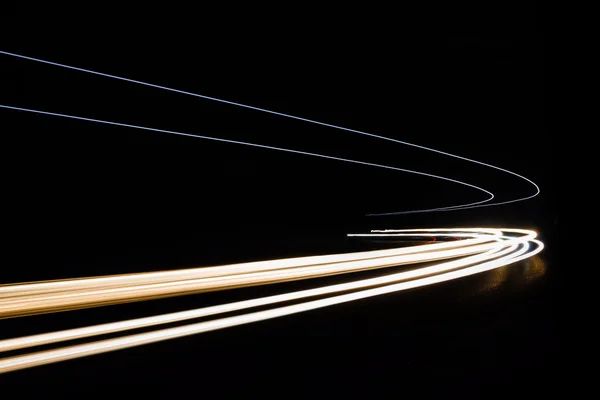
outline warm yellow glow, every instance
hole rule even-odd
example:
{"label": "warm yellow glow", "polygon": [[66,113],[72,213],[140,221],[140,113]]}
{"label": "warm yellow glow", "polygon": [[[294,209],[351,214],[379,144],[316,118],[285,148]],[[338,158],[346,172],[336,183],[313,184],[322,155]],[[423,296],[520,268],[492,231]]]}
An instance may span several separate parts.
{"label": "warm yellow glow", "polygon": [[374,278],[192,310],[5,340],[0,341],[0,352],[25,348],[215,315],[285,302],[303,300],[313,297],[348,292],[329,297],[271,309],[144,333],[0,359],[0,373],[174,338],[282,316],[355,300],[437,283],[495,269],[537,254],[544,245],[535,239],[536,232],[516,229],[461,228],[456,229],[435,229],[374,231],[370,234],[351,236],[414,236],[420,233],[430,236],[461,236],[464,240],[366,252],[276,260],[183,270],[9,285],[0,287],[0,315],[7,316],[21,315],[33,312],[50,312],[84,306],[134,301],[171,295],[187,294],[191,291],[220,290],[235,287],[275,283],[296,279],[304,279],[400,265],[454,259],[433,265]]}

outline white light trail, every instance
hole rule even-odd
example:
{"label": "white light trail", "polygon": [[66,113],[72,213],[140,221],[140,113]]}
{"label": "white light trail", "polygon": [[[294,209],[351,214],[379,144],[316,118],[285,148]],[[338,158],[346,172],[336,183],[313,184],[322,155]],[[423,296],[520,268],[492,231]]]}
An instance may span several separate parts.
{"label": "white light trail", "polygon": [[[227,316],[186,325],[63,347],[0,359],[0,373],[77,358],[293,314],[380,295],[457,279],[508,265],[539,253],[544,248],[534,231],[518,229],[473,228],[374,230],[367,234],[349,234],[353,237],[452,237],[465,239],[451,242],[438,242],[402,248],[332,255],[283,259],[178,270],[0,285],[0,318],[5,318],[146,300],[209,291],[278,283],[302,279],[311,279],[411,264],[412,269],[381,276],[310,289],[178,312],[15,338],[0,340],[0,352],[5,352],[179,322],[243,311],[241,315]],[[237,103],[66,65],[0,51],[7,55],[194,96],[407,145],[489,167],[524,179],[536,188],[536,193],[527,197],[502,202],[490,203],[494,196],[491,192],[476,186],[446,177],[384,165],[270,146],[63,114],[4,105],[0,108],[198,138],[317,157],[394,170],[445,180],[485,192],[490,198],[472,203],[431,209],[369,215],[386,215],[455,210],[512,203],[535,197],[539,192],[539,186],[519,174],[489,164],[407,142]],[[272,307],[262,311],[252,311],[255,307]],[[415,264],[428,263],[419,269]]]}
{"label": "white light trail", "polygon": [[168,274],[164,274],[162,279],[155,279],[153,283],[146,284],[135,276],[137,284],[122,277],[119,286],[106,287],[90,285],[86,280],[73,282],[78,284],[77,289],[50,293],[35,293],[35,289],[17,291],[9,298],[0,299],[0,317],[26,315],[50,310],[55,311],[72,309],[85,306],[113,304],[141,298],[170,296],[236,288],[272,283],[278,283],[301,279],[326,276],[408,264],[428,262],[479,253],[494,247],[495,242],[472,246],[467,240],[460,248],[437,251],[423,250],[417,253],[375,258],[363,260],[359,258],[343,261],[336,260],[326,264],[306,265],[294,268],[280,268],[264,271],[239,273],[198,278],[191,273],[175,281]]}
{"label": "white light trail", "polygon": [[[203,317],[296,300],[348,291],[354,292],[275,308],[181,326],[77,345],[0,359],[0,373],[111,351],[118,350],[141,345],[288,315],[375,296],[443,282],[487,271],[507,265],[539,253],[544,245],[535,239],[536,233],[531,231],[503,229],[504,234],[495,237],[495,241],[486,245],[488,249],[477,254],[430,266],[379,277],[295,292],[187,311],[75,329],[0,341],[0,352],[71,340]],[[460,231],[440,230],[439,235],[454,235],[465,233]],[[426,255],[434,245],[421,245]],[[343,254],[346,263],[351,264],[347,254]],[[395,235],[402,231],[396,231],[389,235]],[[417,235],[416,231],[412,231],[411,236]],[[330,259],[336,256],[331,254]],[[434,233],[430,230],[426,233]],[[488,236],[489,232],[483,234]]]}
{"label": "white light trail", "polygon": [[128,82],[196,97],[262,112],[328,127],[355,133],[366,136],[397,143],[459,159],[465,161],[477,164],[504,172],[524,180],[535,187],[535,194],[524,197],[495,203],[487,203],[494,198],[493,196],[483,201],[454,206],[442,207],[432,209],[370,214],[368,216],[396,215],[420,212],[431,212],[455,210],[506,204],[527,200],[537,196],[540,192],[539,186],[529,179],[517,173],[490,164],[442,151],[396,139],[330,124],[262,108],[203,95],[127,78],[63,64],[40,59],[0,50],[0,54],[19,58],[64,68]]}
{"label": "white light trail", "polygon": [[[230,276],[247,273],[289,269],[300,267],[309,267],[328,264],[386,258],[398,256],[418,255],[429,252],[460,248],[490,242],[499,239],[502,234],[497,230],[482,230],[475,233],[455,233],[455,236],[470,238],[461,242],[439,242],[422,246],[417,246],[343,254],[302,257],[225,265],[213,267],[205,267],[119,275],[58,280],[41,282],[0,285],[0,300],[7,297],[27,296],[57,292],[77,291],[83,289],[116,287],[124,285],[133,286],[155,283],[205,278]],[[446,236],[446,234],[438,234],[427,231],[426,236]],[[417,234],[405,234],[412,236],[421,236]],[[458,255],[450,253],[449,256]]]}
{"label": "white light trail", "polygon": [[[237,264],[212,268],[211,279],[226,281],[232,278],[247,279],[250,274],[246,272],[254,267],[262,274],[261,284],[269,284],[294,270],[311,269],[311,278],[327,276],[333,271],[351,273],[365,263],[374,268],[383,268],[416,261],[433,261],[448,257],[457,259],[424,267],[377,277],[311,289],[186,311],[5,340],[0,341],[0,352],[9,351],[83,338],[183,321],[281,303],[308,299],[317,296],[329,296],[342,292],[350,293],[249,313],[144,333],[0,359],[0,373],[136,346],[292,314],[360,299],[456,279],[503,266],[536,254],[543,249],[542,243],[536,240],[536,232],[517,229],[469,229],[448,229],[396,230],[386,233],[358,234],[349,236],[413,236],[468,237],[464,240],[442,243],[433,243],[405,248],[301,258],[274,260],[264,262]],[[11,285],[0,287],[11,291],[3,293],[3,301],[15,299],[22,303],[33,293],[60,293],[63,289],[69,294],[85,295],[86,287],[94,289],[110,283],[115,288],[120,281],[127,288],[134,287],[138,277],[145,283],[149,277],[155,282],[177,278],[185,282],[189,275],[178,271],[161,272],[69,280]],[[137,296],[145,299],[153,297],[151,289],[138,284]],[[54,305],[47,301],[47,307],[53,310]],[[42,291],[35,291],[38,284]],[[188,269],[188,273],[200,269]]]}

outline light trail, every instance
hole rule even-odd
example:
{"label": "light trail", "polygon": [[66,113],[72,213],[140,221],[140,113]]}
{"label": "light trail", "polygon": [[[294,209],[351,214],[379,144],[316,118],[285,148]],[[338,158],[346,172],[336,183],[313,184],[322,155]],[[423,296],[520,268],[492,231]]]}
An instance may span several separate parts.
{"label": "light trail", "polygon": [[[348,293],[250,313],[132,335],[5,358],[0,360],[0,373],[141,345],[288,315],[375,296],[434,284],[464,277],[501,267],[534,255],[542,250],[543,244],[535,239],[536,233],[531,231],[503,229],[501,235],[491,235],[495,239],[490,243],[480,245],[479,254],[462,257],[465,253],[458,254],[459,259],[379,277],[296,292],[187,311],[75,329],[0,341],[0,352],[37,346],[175,322],[297,300],[349,291]],[[395,236],[404,233],[408,236],[426,235],[453,236],[464,234],[464,231],[448,230],[422,230],[418,231],[408,230],[389,233]],[[351,254],[327,255],[332,263],[337,255],[349,265],[349,272],[353,270]],[[424,248],[423,253],[432,255],[431,247],[438,247],[435,243],[430,245],[414,246]],[[365,253],[354,253],[356,258],[362,260]],[[329,271],[323,265],[323,274],[327,275]],[[384,263],[385,258],[371,258]],[[490,232],[481,232],[489,239]],[[475,228],[470,235],[477,236]],[[378,237],[386,233],[375,233]],[[466,240],[452,243],[469,242]],[[382,267],[390,266],[382,263]],[[466,247],[473,246],[467,243]]]}
{"label": "light trail", "polygon": [[[249,275],[236,273],[236,271],[248,271],[248,265],[262,266],[262,274],[279,277],[280,272],[289,273],[291,265],[314,269],[312,279],[330,275],[332,266],[337,268],[341,265],[346,273],[356,272],[357,262],[369,261],[374,264],[370,266],[383,268],[415,261],[415,254],[421,257],[419,260],[435,261],[443,258],[458,258],[452,261],[373,278],[192,310],[0,341],[0,353],[14,350],[182,321],[293,301],[304,300],[316,296],[331,296],[246,314],[0,359],[0,373],[201,333],[288,315],[388,293],[444,282],[497,268],[537,254],[542,250],[543,244],[535,239],[536,232],[518,229],[424,229],[424,230],[395,230],[389,233],[353,234],[348,236],[444,236],[469,237],[464,240],[371,252],[272,260],[261,263],[237,264],[214,268],[223,273],[218,279]],[[76,290],[72,285],[78,281],[93,281],[99,277],[74,281],[65,280],[6,286],[3,289],[12,288],[12,294],[3,298],[10,300],[13,296],[28,296],[37,285],[56,291],[61,288],[69,292]],[[99,283],[110,283],[115,286],[121,278],[126,286],[131,284],[131,277],[147,276],[148,274],[121,275],[108,277]],[[171,279],[167,272],[157,273],[153,278]],[[136,296],[148,298],[144,288]],[[395,251],[402,250],[402,255],[389,255]],[[272,283],[268,278],[260,283]],[[340,292],[351,292],[339,295],[331,296]],[[280,268],[270,268],[279,263]],[[22,292],[13,289],[21,287]]]}
{"label": "light trail", "polygon": [[501,171],[524,180],[535,188],[535,193],[525,197],[494,203],[489,203],[493,198],[493,196],[483,201],[454,206],[442,207],[431,209],[369,214],[367,216],[375,216],[396,215],[412,213],[433,212],[446,211],[472,208],[507,204],[527,200],[537,196],[540,192],[539,186],[529,179],[521,175],[503,168],[465,157],[400,140],[343,127],[296,116],[240,103],[217,98],[149,83],[137,80],[104,73],[59,63],[0,50],[0,54],[68,69],[146,86],[191,96],[244,108],[301,121],[350,132],[378,139],[389,141],[440,154]]}
{"label": "light trail", "polygon": [[[240,273],[231,275],[221,275],[199,278],[195,278],[203,271],[192,271],[185,277],[175,281],[166,273],[161,281],[155,278],[154,283],[142,284],[139,276],[135,276],[137,284],[123,278],[124,283],[107,287],[90,285],[85,281],[78,283],[77,289],[58,292],[36,294],[34,289],[19,291],[17,286],[13,286],[13,297],[0,299],[0,317],[29,315],[40,312],[70,310],[87,306],[116,304],[141,298],[146,299],[244,287],[340,274],[408,264],[412,264],[459,257],[479,253],[495,246],[494,242],[473,246],[466,239],[459,248],[437,251],[423,250],[415,253],[384,257],[363,260],[359,257],[341,262],[337,260],[325,264],[309,265],[293,268],[278,268],[265,271]],[[223,268],[228,267],[217,267],[212,270]],[[280,260],[275,260],[275,264]]]}
{"label": "light trail", "polygon": [[[0,353],[150,327],[237,312],[243,313],[180,326],[63,347],[0,359],[0,373],[12,371],[92,355],[289,315],[384,294],[421,287],[473,275],[517,262],[540,252],[544,248],[534,231],[517,229],[469,228],[437,229],[374,230],[367,234],[349,234],[355,237],[427,237],[435,239],[424,245],[364,252],[284,259],[177,270],[0,285],[0,318],[6,318],[147,300],[210,291],[280,283],[294,280],[322,278],[327,276],[409,265],[414,268],[373,278],[356,280],[344,283],[184,311],[9,339],[0,340]],[[539,192],[539,187],[527,178],[507,170],[474,160],[410,143],[264,109],[38,59],[0,51],[4,54],[216,101],[403,144],[464,160],[499,170],[521,178],[535,186],[536,193],[527,197],[502,202],[488,203],[495,197],[491,192],[473,185],[446,177],[384,165],[276,147],[166,130],[4,105],[1,108],[185,136],[300,154],[394,170],[445,180],[485,192],[491,197],[482,201],[455,206],[372,215],[386,215],[455,210],[512,203],[535,197]],[[436,238],[465,239],[449,242],[437,241]],[[257,311],[252,309],[270,306],[268,310]],[[422,267],[414,267],[423,263],[428,263]]]}
{"label": "light trail", "polygon": [[[478,232],[460,233],[455,235],[471,239],[460,242],[439,242],[432,246],[417,246],[343,254],[302,257],[225,265],[213,267],[205,267],[118,275],[58,280],[0,285],[0,298],[46,293],[104,287],[112,287],[127,284],[128,286],[177,280],[227,276],[252,272],[258,272],[320,265],[338,262],[345,262],[414,254],[443,250],[452,249],[489,242],[498,239],[501,235],[501,231],[491,229],[483,230]],[[426,231],[426,236],[447,236],[443,233],[438,234]],[[423,236],[417,232],[413,233],[399,234],[405,236]],[[349,236],[359,236],[350,234]]]}
{"label": "light trail", "polygon": [[[492,193],[480,187],[461,181],[441,176],[413,170],[349,159],[308,152],[253,143],[226,139],[216,137],[193,134],[129,124],[83,117],[65,114],[4,105],[0,104],[0,108],[33,113],[44,115],[54,116],[115,126],[139,129],[148,131],[164,133],[201,139],[241,145],[304,155],[374,167],[388,169],[443,180],[472,188],[486,193],[489,197],[480,201],[468,203],[470,205],[478,205],[489,201],[495,197]],[[429,209],[408,211],[402,213],[417,213],[433,211],[449,210],[455,207],[463,207],[462,206],[451,206],[444,208]]]}
{"label": "light trail", "polygon": [[[484,243],[497,239],[502,233],[498,230],[481,228],[480,230],[469,233],[457,233],[456,236],[470,238],[470,241],[461,243],[451,242],[444,243],[439,241],[434,248],[423,248],[418,246],[343,254],[302,257],[234,264],[214,267],[205,267],[118,275],[68,279],[27,283],[20,283],[0,285],[0,299],[8,297],[28,296],[34,294],[72,291],[84,289],[120,286],[124,284],[129,286],[161,282],[170,282],[176,280],[205,278],[209,277],[226,276],[251,272],[255,272],[328,264],[335,262],[353,261],[420,253],[435,250],[453,249],[459,247]],[[448,236],[442,233],[438,234],[427,232],[427,236]],[[420,236],[419,234],[399,233],[403,236]],[[352,234],[348,236],[360,236]]]}

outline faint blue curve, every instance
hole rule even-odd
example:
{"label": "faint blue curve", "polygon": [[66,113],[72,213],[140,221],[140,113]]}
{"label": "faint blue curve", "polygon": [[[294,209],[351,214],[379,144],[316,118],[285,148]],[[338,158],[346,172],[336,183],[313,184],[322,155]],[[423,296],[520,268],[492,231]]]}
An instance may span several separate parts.
{"label": "faint blue curve", "polygon": [[533,195],[502,202],[488,203],[493,197],[480,202],[470,203],[462,205],[437,208],[433,209],[386,213],[368,214],[370,216],[406,214],[410,213],[465,209],[512,203],[527,200],[537,196],[540,192],[539,186],[529,179],[523,176],[508,170],[496,166],[453,154],[411,143],[365,132],[351,129],[321,122],[261,108],[203,95],[162,86],[118,76],[94,71],[49,61],[0,50],[0,54],[7,55],[38,62],[70,69],[134,83],[201,98],[272,114],[315,124],[347,131],[376,138],[390,141],[441,154],[488,167],[507,173],[525,180],[534,186],[536,191]]}
{"label": "faint blue curve", "polygon": [[[152,128],[122,123],[82,117],[65,114],[49,112],[5,105],[0,104],[0,108],[61,117],[92,122],[101,123],[116,126],[126,127],[171,134],[197,138],[216,141],[262,148],[312,156],[370,166],[388,169],[415,174],[448,181],[476,189],[484,192],[491,197],[483,201],[489,201],[495,197],[492,193],[482,188],[463,182],[449,178],[421,172],[401,168],[355,160],[348,159],[289,149],[252,143],[213,137],[179,132],[175,131]],[[419,210],[416,212],[426,212],[430,210]]]}

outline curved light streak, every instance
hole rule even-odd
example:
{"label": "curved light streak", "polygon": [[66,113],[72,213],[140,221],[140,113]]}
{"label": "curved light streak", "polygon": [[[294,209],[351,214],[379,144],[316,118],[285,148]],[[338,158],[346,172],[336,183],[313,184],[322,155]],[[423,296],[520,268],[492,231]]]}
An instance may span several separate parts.
{"label": "curved light streak", "polygon": [[[370,234],[349,234],[358,237],[449,237],[465,239],[447,243],[436,241],[424,245],[366,252],[286,259],[203,268],[38,282],[0,285],[0,318],[115,304],[207,291],[277,283],[300,279],[308,279],[418,263],[429,263],[449,259],[453,260],[382,276],[339,284],[174,313],[4,340],[0,340],[0,352],[9,351],[183,321],[251,309],[261,306],[278,306],[268,310],[251,312],[170,328],[9,357],[0,360],[0,373],[121,349],[293,314],[352,301],[456,279],[502,267],[539,253],[544,248],[534,231],[515,229],[467,228],[447,229],[372,230]],[[387,215],[420,212],[447,211],[510,203],[534,197],[539,193],[539,187],[525,177],[492,165],[406,142],[223,100],[22,56],[0,51],[5,54],[182,93],[387,140],[435,152],[497,169],[525,179],[536,187],[536,193],[529,197],[497,203],[488,203],[494,195],[481,188],[449,178],[388,166],[256,144],[196,135],[2,105],[0,107],[10,109],[194,137],[320,157],[418,174],[454,182],[484,191],[492,197],[477,203],[432,209],[370,215]],[[292,305],[280,305],[292,301],[302,301]],[[315,296],[329,296],[312,300]]]}
{"label": "curved light streak", "polygon": [[[437,175],[385,165],[343,158],[289,149],[246,142],[207,136],[192,134],[128,124],[102,120],[44,111],[24,108],[4,105],[0,104],[0,108],[22,111],[46,115],[62,117],[66,118],[111,125],[164,133],[215,141],[249,146],[292,153],[311,156],[340,161],[399,171],[443,180],[459,184],[482,191],[489,195],[488,199],[467,204],[478,205],[489,201],[494,198],[494,194],[482,188],[465,182]],[[400,213],[417,213],[434,211],[449,210],[459,206],[448,206],[450,207],[442,208],[408,211]]]}
{"label": "curved light streak", "polygon": [[118,76],[40,59],[0,50],[1,54],[60,67],[110,78],[129,82],[146,86],[192,96],[262,112],[328,127],[338,129],[409,146],[474,163],[504,172],[524,180],[535,187],[535,193],[529,196],[501,202],[489,203],[493,198],[493,196],[485,201],[455,206],[442,207],[433,209],[371,214],[367,214],[367,216],[374,216],[395,215],[422,212],[434,212],[455,210],[506,204],[527,200],[537,196],[540,192],[539,186],[529,179],[521,175],[503,168],[479,161],[450,153],[392,138],[343,127],[266,109],[190,92],[176,89]]}
{"label": "curved light streak", "polygon": [[[456,242],[439,242],[429,247],[416,246],[341,254],[289,258],[285,259],[250,262],[210,267],[191,268],[168,271],[161,271],[82,278],[8,284],[0,285],[0,300],[7,297],[27,296],[36,294],[73,291],[85,289],[107,287],[115,287],[125,284],[129,286],[147,284],[159,282],[170,282],[178,280],[228,276],[252,272],[259,272],[329,264],[336,262],[345,262],[405,255],[450,249],[489,242],[498,239],[502,234],[500,230],[482,228],[476,231],[467,231],[470,233],[454,233],[456,237],[470,238],[468,241]],[[437,234],[430,231],[424,231],[429,236],[448,236],[445,234]],[[420,236],[417,231],[410,231],[417,233],[405,234],[399,234],[407,236]],[[523,232],[528,238],[532,238],[530,232]],[[347,236],[360,236],[360,234],[350,234]]]}
{"label": "curved light streak", "polygon": [[[154,282],[148,283],[139,278],[133,282],[123,277],[119,278],[120,286],[112,285],[108,287],[90,284],[85,280],[73,289],[50,293],[36,293],[31,289],[18,291],[8,298],[0,299],[0,317],[28,315],[41,312],[67,310],[89,306],[115,304],[142,298],[158,298],[175,295],[197,293],[275,283],[354,272],[401,265],[428,262],[479,253],[496,245],[492,242],[474,245],[466,239],[455,248],[435,251],[416,247],[416,252],[390,256],[365,259],[357,257],[344,261],[339,261],[338,257],[326,264],[306,264],[292,268],[284,267],[274,268],[264,271],[252,269],[232,274],[227,273],[210,276],[198,277],[204,271],[194,271],[174,281],[167,273],[159,280],[155,278]],[[283,260],[275,260],[273,264],[281,263]]]}
{"label": "curved light streak", "polygon": [[[258,311],[170,328],[70,346],[0,359],[0,373],[122,349],[283,316],[394,292],[420,287],[464,277],[508,265],[539,253],[543,248],[543,243],[535,239],[536,233],[532,231],[505,229],[499,234],[494,231],[471,229],[456,230],[442,229],[437,231],[429,230],[405,230],[383,233],[351,235],[356,236],[385,236],[394,235],[417,236],[421,235],[458,236],[467,234],[472,238],[450,243],[437,243],[410,247],[405,257],[421,254],[434,260],[440,244],[454,244],[463,242],[461,246],[444,246],[445,251],[456,251],[458,259],[420,268],[379,277],[295,292],[186,311],[37,335],[0,341],[0,352],[9,351],[158,325],[182,321],[287,302],[307,299],[311,297],[328,295],[329,297],[282,306],[263,311]],[[342,264],[348,266],[348,272],[353,272],[353,262],[372,256],[369,260],[378,260],[383,268],[389,266],[385,257],[377,257],[381,251],[322,256],[330,263],[320,264],[324,276],[329,275],[328,267],[340,259]],[[477,242],[478,254],[464,256],[471,253],[457,250],[473,247],[472,239],[481,239],[480,235],[486,239]],[[284,271],[288,269],[287,259],[269,261],[282,262]],[[275,269],[267,272],[275,274],[280,271]],[[421,252],[415,252],[416,248],[421,248]],[[344,294],[335,294],[341,292],[351,292]]]}

